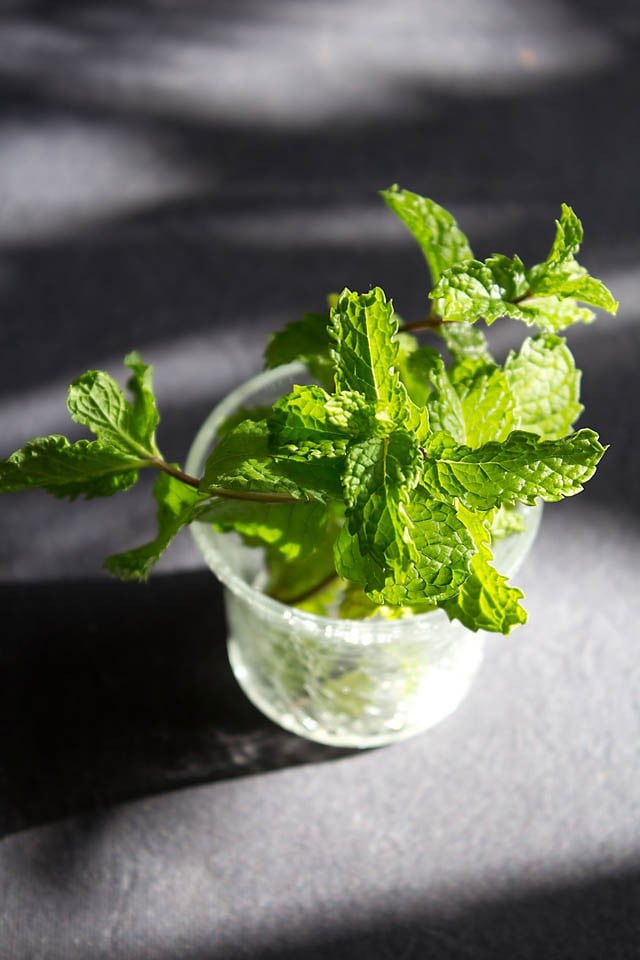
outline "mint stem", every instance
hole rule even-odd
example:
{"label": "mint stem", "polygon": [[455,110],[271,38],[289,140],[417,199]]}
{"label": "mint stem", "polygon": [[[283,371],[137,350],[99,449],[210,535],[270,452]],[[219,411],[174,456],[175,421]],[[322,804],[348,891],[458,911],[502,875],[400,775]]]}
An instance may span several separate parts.
{"label": "mint stem", "polygon": [[[314,498],[310,497],[304,498],[295,498],[289,494],[278,492],[261,492],[229,489],[220,487],[210,487],[205,490],[209,497],[214,497],[272,503],[300,504],[314,502]],[[169,464],[160,457],[154,457],[149,461],[151,465],[186,484],[196,489],[200,490],[200,481],[196,478]]]}
{"label": "mint stem", "polygon": [[159,457],[154,457],[149,460],[151,465],[173,477],[194,488],[199,489],[200,483],[198,479],[187,474],[178,468],[171,465]]}
{"label": "mint stem", "polygon": [[430,329],[435,330],[446,322],[440,317],[434,314],[430,314],[425,318],[421,320],[401,324],[398,328],[398,332],[411,332]]}
{"label": "mint stem", "polygon": [[[424,330],[436,330],[445,324],[460,322],[455,320],[445,320],[437,314],[430,313],[427,317],[421,320],[400,324],[398,328],[398,332],[414,332]],[[508,302],[517,305],[530,299],[533,295],[531,290],[527,290],[526,292]],[[478,317],[479,321],[483,317]]]}

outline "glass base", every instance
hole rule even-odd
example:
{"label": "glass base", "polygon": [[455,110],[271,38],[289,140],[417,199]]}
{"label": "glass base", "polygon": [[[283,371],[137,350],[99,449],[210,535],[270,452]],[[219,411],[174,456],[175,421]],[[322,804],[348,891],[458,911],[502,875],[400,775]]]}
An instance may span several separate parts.
{"label": "glass base", "polygon": [[[246,608],[238,609],[234,596],[226,596],[229,627],[228,652],[233,673],[246,696],[265,716],[292,733],[326,745],[362,749],[385,745],[418,734],[436,725],[452,713],[462,702],[483,659],[484,636],[440,620],[440,614],[429,614],[392,624],[392,630],[382,639],[378,636],[370,643],[361,643],[363,623],[352,622],[355,642],[331,634],[300,637],[290,622],[291,632],[255,622]],[[424,625],[432,616],[435,622]]]}

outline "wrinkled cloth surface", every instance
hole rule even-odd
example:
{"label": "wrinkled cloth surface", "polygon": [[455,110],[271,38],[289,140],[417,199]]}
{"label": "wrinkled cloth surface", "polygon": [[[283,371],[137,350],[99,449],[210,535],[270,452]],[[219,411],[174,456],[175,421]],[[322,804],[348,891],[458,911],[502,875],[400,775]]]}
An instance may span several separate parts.
{"label": "wrinkled cloth surface", "polygon": [[[0,302],[0,456],[43,433],[81,434],[65,412],[66,385],[89,367],[126,377],[121,359],[134,348],[153,366],[162,421],[157,436],[167,459],[181,461],[205,413],[230,389],[260,369],[270,331],[308,310],[321,311],[330,292],[381,285],[407,320],[425,311],[428,277],[419,250],[376,193],[394,182],[432,197],[453,212],[481,258],[497,251],[535,262],[545,258],[562,201],[572,205],[585,226],[582,262],[621,299],[619,314],[567,333],[583,377],[583,425],[595,428],[609,448],[596,476],[580,496],[545,508],[540,534],[515,582],[525,591],[530,623],[508,637],[490,636],[481,670],[461,708],[432,730],[389,747],[365,751],[331,749],[290,735],[264,718],[242,695],[227,665],[222,593],[184,530],[147,584],[120,584],[103,572],[102,559],[153,536],[154,514],[149,482],[115,500],[64,502],[38,492],[0,497],[0,915],[0,956],[9,960],[311,960],[315,958],[632,959],[640,951],[640,670],[638,654],[640,549],[638,403],[640,270],[637,112],[640,15],[635,4],[549,0],[533,5],[451,0],[447,3],[215,3],[8,4],[0,16]],[[496,323],[489,338],[502,356],[513,345],[514,329]]]}

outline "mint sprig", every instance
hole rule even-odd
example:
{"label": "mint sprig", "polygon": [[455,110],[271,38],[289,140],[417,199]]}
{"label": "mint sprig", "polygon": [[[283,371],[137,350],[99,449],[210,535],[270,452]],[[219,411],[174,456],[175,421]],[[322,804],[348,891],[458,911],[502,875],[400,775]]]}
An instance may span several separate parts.
{"label": "mint sprig", "polygon": [[137,482],[140,468],[159,464],[159,453],[155,440],[155,431],[159,418],[154,398],[151,367],[143,363],[138,353],[132,352],[124,360],[131,373],[128,384],[134,399],[129,401],[118,384],[109,374],[99,371],[89,371],[73,381],[68,390],[67,405],[73,420],[86,427],[96,436],[93,441],[82,439],[72,443],[66,437],[57,435],[32,440],[0,464],[0,493],[41,487],[56,496],[69,498],[107,496],[128,488]]}
{"label": "mint sprig", "polygon": [[472,259],[455,261],[439,275],[430,295],[433,301],[434,311],[446,322],[473,322],[481,317],[489,326],[502,316],[515,319],[546,332],[555,333],[575,323],[590,323],[595,317],[592,306],[615,314],[619,304],[602,281],[589,276],[586,269],[574,259],[583,239],[582,226],[571,207],[563,203],[560,219],[556,221],[556,236],[546,260],[527,269],[519,257],[494,254],[484,261]]}
{"label": "mint sprig", "polygon": [[[506,633],[526,620],[521,591],[494,567],[493,547],[499,538],[519,535],[523,522],[520,508],[579,494],[606,450],[592,429],[574,429],[581,412],[580,373],[561,330],[576,322],[590,322],[598,308],[615,314],[618,304],[606,286],[576,261],[583,238],[582,225],[571,208],[563,203],[549,254],[530,268],[516,255],[493,254],[484,261],[475,259],[469,241],[449,212],[430,199],[395,186],[381,192],[384,201],[408,228],[424,254],[431,280],[425,318],[405,324],[382,288],[331,294],[327,314],[308,313],[273,334],[264,350],[266,368],[298,360],[307,367],[308,377],[267,407],[238,411],[224,426],[199,478],[164,460],[155,438],[159,420],[150,367],[136,352],[127,355],[129,397],[111,375],[90,370],[70,384],[68,412],[95,437],[72,442],[60,435],[34,439],[0,463],[0,492],[39,488],[64,498],[110,496],[135,484],[142,468],[160,471],[153,489],[158,533],[149,543],[107,558],[106,570],[123,579],[145,580],[178,533],[192,521],[211,523],[221,535],[232,531],[263,552],[268,592],[283,602],[338,616],[402,616],[439,607],[469,628]],[[478,321],[489,326],[503,316],[539,328],[498,364]],[[421,330],[433,340],[421,343]]]}

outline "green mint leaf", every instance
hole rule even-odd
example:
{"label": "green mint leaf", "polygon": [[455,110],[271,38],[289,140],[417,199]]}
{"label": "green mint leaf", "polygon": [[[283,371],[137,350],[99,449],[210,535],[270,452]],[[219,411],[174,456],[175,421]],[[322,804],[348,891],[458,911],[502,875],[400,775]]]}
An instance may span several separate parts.
{"label": "green mint leaf", "polygon": [[576,369],[573,356],[564,339],[553,335],[541,335],[525,339],[518,353],[512,351],[505,361],[504,372],[515,404],[514,415],[516,428],[536,433],[547,439],[558,439],[568,434],[583,408],[579,400],[580,392],[580,372]]}
{"label": "green mint leaf", "polygon": [[296,462],[290,459],[274,457],[270,447],[268,427],[266,421],[244,421],[227,433],[214,448],[207,461],[200,488],[203,493],[217,495],[222,491],[240,498],[272,500],[324,500],[341,494],[340,481],[332,461],[316,460],[313,464]]}
{"label": "green mint leaf", "polygon": [[443,322],[465,322],[472,323],[480,317],[489,325],[504,316],[526,321],[527,316],[514,301],[525,295],[528,289],[527,277],[522,263],[518,257],[511,259],[495,254],[484,262],[473,260],[455,264],[444,271],[431,293],[434,312],[442,318]]}
{"label": "green mint leaf", "polygon": [[158,533],[154,540],[135,549],[108,557],[104,563],[105,568],[113,575],[125,580],[143,581],[147,580],[154,566],[182,528],[195,517],[199,501],[198,491],[165,473],[160,473],[154,485],[154,496],[158,504],[157,515]]}
{"label": "green mint leaf", "polygon": [[407,379],[412,383],[412,392],[416,397],[416,402],[420,401],[425,404],[429,401],[434,388],[434,378],[444,371],[444,361],[439,351],[429,346],[417,346],[407,357],[405,363],[407,371]]}
{"label": "green mint leaf", "polygon": [[508,503],[504,503],[494,511],[489,522],[489,528],[492,544],[511,535],[523,532],[525,529],[525,520],[520,510],[514,505]]}
{"label": "green mint leaf", "polygon": [[301,361],[318,381],[329,388],[333,382],[333,363],[330,350],[330,341],[328,332],[329,316],[325,314],[305,313],[301,319],[287,324],[283,329],[272,334],[265,350],[265,368],[272,368],[295,361]]}
{"label": "green mint leaf", "polygon": [[450,370],[446,369],[441,355],[431,347],[421,347],[416,350],[410,359],[410,365],[416,378],[420,376],[431,383],[434,389],[427,400],[431,430],[435,432],[444,431],[452,436],[457,442],[477,447],[491,439],[504,439],[515,426],[513,415],[513,400],[507,379],[501,369],[492,363],[488,365],[483,359],[468,357],[454,364]]}
{"label": "green mint leaf", "polygon": [[349,449],[343,481],[347,506],[346,522],[336,541],[336,567],[340,575],[363,585],[370,599],[379,604],[404,605],[426,599],[434,600],[452,596],[468,574],[472,544],[450,505],[430,499],[415,489],[420,477],[421,457],[414,438],[399,431],[388,437],[375,437],[354,445]]}
{"label": "green mint leaf", "polygon": [[590,276],[585,268],[576,261],[575,256],[578,252],[583,239],[583,230],[581,222],[570,206],[562,203],[560,220],[556,220],[556,233],[552,247],[546,261],[533,267],[528,273],[529,290],[533,296],[556,295],[561,298],[569,297],[613,313],[617,311],[618,303],[603,282]]}
{"label": "green mint leaf", "polygon": [[[399,431],[388,437],[373,437],[352,445],[347,456],[343,478],[344,496],[347,505],[346,524],[352,534],[356,536],[360,553],[375,564],[378,586],[382,586],[385,580],[381,578],[387,565],[386,552],[402,535],[402,519],[399,512],[399,503],[419,481],[421,458],[417,445],[409,434]],[[362,576],[348,578],[362,582]],[[370,580],[370,572],[363,577]]]}
{"label": "green mint leaf", "polygon": [[399,346],[396,339],[397,321],[392,305],[380,288],[374,288],[366,294],[358,294],[345,289],[340,295],[333,311],[330,331],[334,341],[333,351],[337,392],[354,391],[362,394],[367,401],[375,406],[379,423],[393,426],[406,414],[407,396],[399,376],[398,362]]}
{"label": "green mint leaf", "polygon": [[326,403],[326,412],[330,424],[348,436],[354,438],[360,438],[371,433],[375,427],[375,408],[360,393],[345,390],[338,394],[329,394]]}
{"label": "green mint leaf", "polygon": [[241,423],[247,420],[258,421],[267,421],[272,411],[272,405],[262,405],[250,407],[240,407],[221,422],[216,429],[216,436],[219,441]]}
{"label": "green mint leaf", "polygon": [[458,394],[450,380],[441,354],[432,347],[419,347],[410,358],[410,367],[414,376],[431,384],[434,390],[427,398],[427,405],[431,429],[434,433],[444,431],[463,444],[466,436],[462,403]]}
{"label": "green mint leaf", "polygon": [[374,432],[387,433],[403,425],[421,439],[429,434],[429,420],[426,408],[415,403],[410,397],[400,377],[401,351],[409,348],[408,341],[397,338],[398,318],[381,288],[375,288],[367,294],[358,294],[344,289],[332,311],[332,325],[330,331],[335,344],[333,352],[337,394],[359,394],[372,409],[375,415]]}
{"label": "green mint leaf", "polygon": [[563,281],[561,288],[562,295],[571,297],[613,314],[617,312],[619,303],[613,296],[611,292],[601,280],[590,276],[584,276],[568,278]]}
{"label": "green mint leaf", "polygon": [[312,511],[318,511],[317,505],[295,505],[292,509],[301,509],[302,513],[294,515],[296,535],[291,548],[292,536],[291,530],[286,530],[282,541],[277,541],[267,547],[266,553],[269,576],[266,592],[274,598],[312,612],[314,603],[319,614],[336,616],[340,581],[336,574],[333,553],[334,544],[344,512],[343,505],[334,501],[323,508],[323,516],[314,518]]}
{"label": "green mint leaf", "polygon": [[557,333],[577,323],[586,324],[592,323],[595,318],[594,312],[587,307],[583,307],[573,298],[562,299],[556,296],[544,296],[539,297],[532,297],[522,302],[519,306],[521,316],[516,317],[531,326],[535,326],[543,332]]}
{"label": "green mint leaf", "polygon": [[128,381],[128,386],[134,398],[130,414],[131,433],[148,449],[157,453],[155,431],[160,419],[156,404],[153,387],[153,367],[143,362],[138,351],[133,351],[126,356],[124,361],[126,366],[133,372]]}
{"label": "green mint leaf", "polygon": [[412,402],[419,407],[424,407],[431,388],[428,378],[423,378],[421,369],[413,370],[412,359],[415,352],[420,349],[417,338],[408,332],[399,332],[396,337],[398,345],[398,367],[401,380]]}
{"label": "green mint leaf", "polygon": [[433,283],[437,282],[442,272],[455,263],[459,261],[472,259],[473,255],[467,239],[450,213],[430,199],[400,188],[396,185],[380,192],[389,207],[406,225],[418,243],[426,259]]}
{"label": "green mint leaf", "polygon": [[536,434],[514,430],[504,442],[490,442],[474,450],[466,446],[457,444],[445,434],[440,433],[428,444],[423,471],[423,481],[436,497],[458,498],[466,507],[486,512],[505,501],[534,505],[538,498],[551,502],[581,492],[584,484],[592,475],[605,450],[592,430],[583,429],[563,439],[543,441]]}
{"label": "green mint leaf", "polygon": [[394,522],[403,533],[386,550],[382,559],[377,551],[365,553],[355,525],[353,533],[346,524],[336,540],[335,551],[336,568],[341,576],[363,585],[368,597],[377,605],[410,606],[428,601],[438,603],[455,596],[469,574],[469,566],[474,547],[467,531],[450,504],[432,499],[420,486],[409,501],[390,501],[390,514],[395,507],[397,512]]}
{"label": "green mint leaf", "polygon": [[476,325],[464,323],[444,323],[438,327],[438,332],[444,340],[454,362],[458,362],[467,358],[480,359],[490,364],[494,362],[484,333]]}
{"label": "green mint leaf", "polygon": [[547,263],[555,263],[562,262],[574,257],[578,252],[583,240],[583,228],[581,222],[571,207],[563,202],[561,206],[561,214],[560,219],[556,221],[556,231],[552,247],[547,258]]}
{"label": "green mint leaf", "polygon": [[[543,329],[553,332],[576,322],[589,322],[594,318],[591,310],[577,306],[579,301],[615,314],[619,304],[603,282],[590,276],[585,268],[579,264],[575,258],[583,239],[583,226],[570,206],[562,204],[560,219],[556,221],[556,233],[552,247],[546,261],[531,268],[527,274],[529,293],[524,306],[532,308],[531,321]],[[556,304],[567,300],[569,304],[553,317],[553,302],[546,304],[540,313],[539,297],[556,299]]]}
{"label": "green mint leaf", "polygon": [[268,422],[272,450],[277,454],[284,454],[293,459],[307,460],[327,457],[332,458],[345,456],[351,427],[362,430],[372,419],[372,408],[359,394],[347,393],[345,403],[340,403],[341,394],[333,398],[320,386],[294,386],[292,391],[281,398],[273,405],[273,412]]}
{"label": "green mint leaf", "polygon": [[283,504],[225,499],[219,499],[208,504],[205,510],[199,511],[198,520],[212,523],[219,532],[234,531],[242,536],[249,546],[269,546],[277,550],[289,561],[314,552],[317,542],[322,538],[327,519],[327,508],[324,504],[299,502]]}
{"label": "green mint leaf", "polygon": [[473,550],[473,543],[451,504],[433,499],[423,487],[418,487],[402,512],[405,523],[402,542],[397,542],[388,553],[394,578],[392,583],[387,583],[384,590],[369,592],[370,597],[379,603],[388,603],[392,605],[409,605],[425,601],[440,603],[456,594],[469,575],[469,566]]}
{"label": "green mint leaf", "polygon": [[374,555],[363,552],[360,547],[360,539],[357,532],[351,533],[346,522],[337,535],[334,546],[334,564],[338,575],[346,580],[362,585],[366,590],[385,587],[385,567]]}
{"label": "green mint leaf", "polygon": [[472,537],[477,550],[471,560],[469,577],[464,581],[455,597],[445,602],[443,606],[450,619],[458,619],[471,631],[483,630],[507,634],[515,627],[526,622],[527,614],[519,601],[524,595],[520,589],[508,585],[507,578],[500,574],[492,564],[493,557],[490,547],[490,536],[487,519],[481,515],[460,507],[458,513]]}
{"label": "green mint leaf", "polygon": [[517,319],[548,332],[556,332],[576,322],[589,323],[593,318],[593,311],[579,305],[578,301],[616,313],[618,303],[602,281],[591,277],[574,258],[582,239],[582,225],[569,206],[563,205],[561,217],[556,223],[556,236],[547,260],[527,270],[518,257],[509,258],[496,253],[483,262],[476,260],[454,263],[443,272],[431,293],[435,313],[446,322],[473,322],[482,317],[488,325],[503,317]]}
{"label": "green mint leaf", "polygon": [[129,402],[116,381],[107,373],[95,370],[87,372],[72,382],[69,388],[67,405],[73,420],[88,427],[103,443],[112,445],[121,451],[149,458],[157,454],[153,438],[153,432],[158,418],[151,409],[150,390],[150,370],[133,354],[129,358],[134,374],[135,406]]}
{"label": "green mint leaf", "polygon": [[550,268],[545,264],[540,265],[530,271],[530,294],[525,302],[525,306],[531,305],[535,308],[537,298],[549,296],[556,297],[560,300],[568,299],[585,303],[601,308],[613,314],[617,313],[618,303],[603,282],[588,275],[584,269],[574,262],[567,262],[561,265],[554,265]]}
{"label": "green mint leaf", "polygon": [[347,461],[343,482],[346,504],[353,507],[369,496],[370,492],[381,486],[408,491],[414,488],[419,481],[422,460],[419,449],[413,436],[402,430],[397,430],[387,436],[373,436],[351,446],[347,456]]}
{"label": "green mint leaf", "polygon": [[492,440],[503,441],[516,425],[514,415],[514,402],[509,381],[502,369],[493,364],[489,365],[482,360],[468,357],[452,367],[448,374],[450,380],[459,398],[464,430],[464,443],[473,448],[478,447]]}
{"label": "green mint leaf", "polygon": [[517,255],[511,258],[501,254],[494,254],[484,261],[484,267],[490,272],[494,283],[499,287],[501,298],[509,302],[513,302],[525,296],[528,291],[528,277],[523,263]]}
{"label": "green mint leaf", "polygon": [[98,441],[81,440],[71,443],[63,436],[54,435],[47,437],[34,439],[0,463],[0,493],[30,489],[41,488],[58,497],[66,497],[72,500],[82,495],[86,498],[111,495],[136,483],[140,467],[147,466],[145,461]]}

